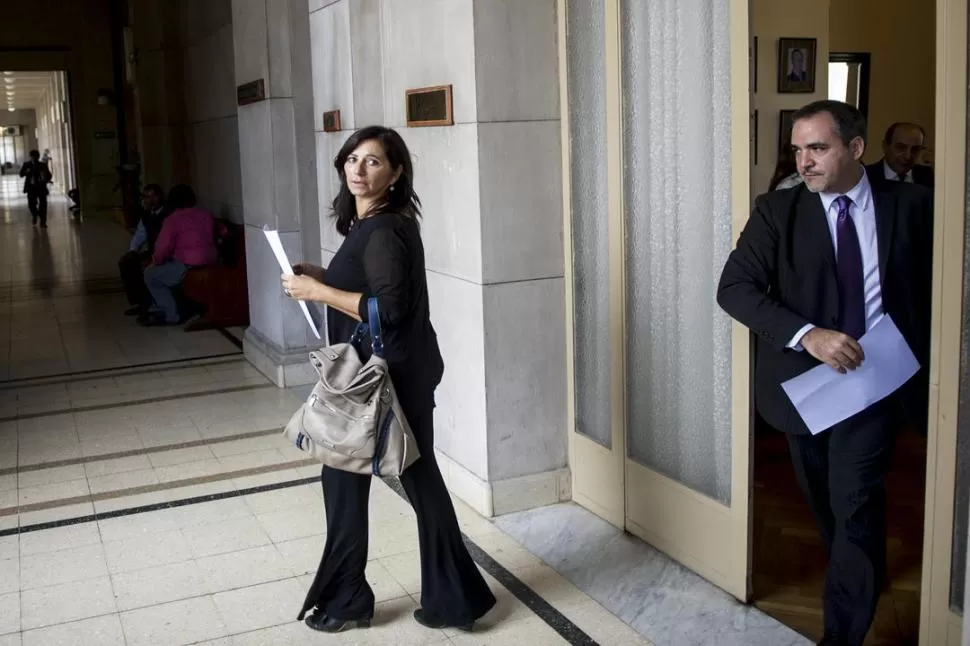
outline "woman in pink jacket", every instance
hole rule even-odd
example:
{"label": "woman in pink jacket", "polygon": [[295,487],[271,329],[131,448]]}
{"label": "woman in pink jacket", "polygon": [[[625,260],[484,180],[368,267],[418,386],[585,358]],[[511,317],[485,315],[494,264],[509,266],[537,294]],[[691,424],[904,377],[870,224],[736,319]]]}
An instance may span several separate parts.
{"label": "woman in pink jacket", "polygon": [[171,190],[168,198],[169,206],[175,210],[165,220],[155,245],[152,263],[144,272],[145,282],[155,303],[148,313],[138,319],[139,323],[146,326],[179,324],[180,320],[177,304],[172,293],[173,287],[179,285],[188,269],[217,263],[217,252],[214,236],[214,218],[210,212],[197,206],[196,197],[193,190],[188,185],[176,185]]}

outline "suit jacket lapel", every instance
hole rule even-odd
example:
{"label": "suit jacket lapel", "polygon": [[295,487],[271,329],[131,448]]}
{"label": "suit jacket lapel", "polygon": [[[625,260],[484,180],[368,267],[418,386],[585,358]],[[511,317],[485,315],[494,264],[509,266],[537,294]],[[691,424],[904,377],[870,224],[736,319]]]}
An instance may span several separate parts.
{"label": "suit jacket lapel", "polygon": [[896,200],[890,193],[873,188],[872,193],[875,215],[880,275],[880,280],[884,285],[896,217]]}
{"label": "suit jacket lapel", "polygon": [[833,241],[826,214],[820,196],[807,190],[803,190],[801,198],[798,202],[799,215],[805,222],[810,232],[811,238],[815,243],[822,257],[823,266],[835,276],[837,268]]}

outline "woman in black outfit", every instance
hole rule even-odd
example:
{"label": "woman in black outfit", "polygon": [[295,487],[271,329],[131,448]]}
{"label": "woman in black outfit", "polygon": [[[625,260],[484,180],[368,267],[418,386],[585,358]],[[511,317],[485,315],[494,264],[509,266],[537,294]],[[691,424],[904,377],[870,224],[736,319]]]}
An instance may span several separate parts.
{"label": "woman in black outfit", "polygon": [[[420,201],[414,191],[411,156],[402,138],[394,130],[373,126],[355,132],[339,151],[334,164],[342,184],[333,204],[337,230],[346,238],[326,270],[306,263],[294,267],[296,275],[282,277],[284,290],[291,298],[328,304],[328,331],[330,344],[349,341],[359,321],[368,321],[367,298],[377,297],[390,375],[422,456],[399,478],[417,515],[422,577],[421,607],[414,612],[414,619],[430,628],[456,627],[467,630],[495,604],[495,599],[463,544],[455,512],[434,456],[433,425],[434,391],[442,377],[443,365],[430,315],[423,246],[419,232]],[[327,524],[327,537],[322,560],[299,617],[316,608],[305,621],[310,628],[335,633],[350,626],[367,627],[374,613],[375,598],[364,574],[367,558],[369,490],[372,478],[323,466],[322,477]]]}

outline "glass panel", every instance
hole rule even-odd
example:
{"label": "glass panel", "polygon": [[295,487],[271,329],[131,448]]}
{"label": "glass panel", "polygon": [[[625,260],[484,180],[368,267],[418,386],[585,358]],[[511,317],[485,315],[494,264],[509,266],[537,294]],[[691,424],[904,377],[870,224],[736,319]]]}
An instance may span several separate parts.
{"label": "glass panel", "polygon": [[605,78],[605,0],[567,0],[567,66],[570,120],[572,240],[573,255],[575,396],[577,430],[609,448],[611,444],[611,379],[610,375],[608,207]]}
{"label": "glass panel", "polygon": [[622,11],[626,228],[628,457],[726,504],[730,501],[731,431],[731,328],[729,319],[715,304],[716,283],[732,242],[731,211],[731,104],[728,0],[653,0],[622,2]]}

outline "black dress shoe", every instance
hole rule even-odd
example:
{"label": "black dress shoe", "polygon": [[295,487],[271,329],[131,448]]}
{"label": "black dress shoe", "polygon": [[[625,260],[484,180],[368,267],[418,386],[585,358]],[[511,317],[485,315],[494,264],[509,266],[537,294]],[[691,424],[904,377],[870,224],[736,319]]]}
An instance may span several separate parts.
{"label": "black dress shoe", "polygon": [[329,617],[324,613],[319,611],[315,611],[312,615],[306,617],[305,622],[308,627],[315,630],[328,633],[338,633],[350,628],[369,628],[371,625],[371,619],[353,620],[341,620]]}
{"label": "black dress shoe", "polygon": [[143,306],[137,305],[129,308],[124,311],[124,316],[140,316],[146,312],[146,310]]}
{"label": "black dress shoe", "polygon": [[472,632],[474,627],[474,621],[462,624],[451,624],[429,616],[423,609],[419,608],[414,611],[413,616],[416,621],[423,626],[432,629],[436,629],[455,628],[467,632]]}
{"label": "black dress shoe", "polygon": [[179,325],[181,321],[169,322],[167,321],[164,314],[160,312],[150,312],[139,315],[137,319],[137,323],[142,326],[148,327],[163,326],[172,326]]}

